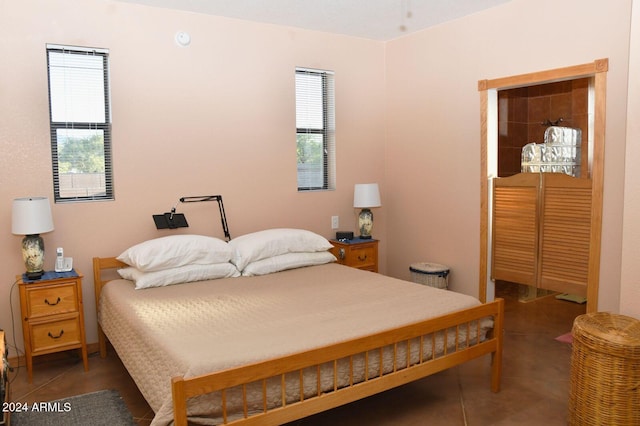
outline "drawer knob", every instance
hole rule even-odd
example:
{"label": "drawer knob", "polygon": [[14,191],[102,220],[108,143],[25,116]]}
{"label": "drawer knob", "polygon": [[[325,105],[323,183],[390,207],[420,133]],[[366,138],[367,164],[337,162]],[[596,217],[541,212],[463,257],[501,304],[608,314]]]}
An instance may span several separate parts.
{"label": "drawer knob", "polygon": [[57,339],[61,337],[64,333],[64,331],[65,330],[61,329],[59,334],[56,336],[52,335],[51,332],[48,332],[48,336],[53,339]]}
{"label": "drawer knob", "polygon": [[56,301],[53,303],[49,302],[48,299],[45,299],[44,301],[47,305],[52,306],[54,306],[60,303],[61,299],[59,296]]}
{"label": "drawer knob", "polygon": [[364,257],[360,255],[358,256],[358,260],[363,261],[365,261],[367,259],[367,255],[365,253]]}

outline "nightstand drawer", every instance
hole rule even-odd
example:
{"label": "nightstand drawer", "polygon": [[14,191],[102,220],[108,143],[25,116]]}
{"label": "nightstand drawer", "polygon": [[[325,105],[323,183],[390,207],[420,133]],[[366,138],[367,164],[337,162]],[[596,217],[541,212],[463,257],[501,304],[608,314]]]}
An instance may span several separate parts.
{"label": "nightstand drawer", "polygon": [[331,252],[337,259],[338,263],[344,265],[374,272],[378,272],[378,240],[370,239],[354,239],[345,241],[329,240],[333,246]]}
{"label": "nightstand drawer", "polygon": [[363,247],[353,247],[346,251],[345,255],[346,255],[345,259],[348,265],[359,268],[373,267],[376,263],[375,248],[372,246],[367,246]]}
{"label": "nightstand drawer", "polygon": [[39,352],[46,351],[64,346],[78,344],[79,346],[82,342],[80,328],[80,320],[79,315],[71,318],[50,322],[33,324],[31,327],[32,351],[34,355]]}
{"label": "nightstand drawer", "polygon": [[27,289],[27,317],[32,318],[70,312],[78,312],[78,300],[75,281],[58,285],[32,289]]}

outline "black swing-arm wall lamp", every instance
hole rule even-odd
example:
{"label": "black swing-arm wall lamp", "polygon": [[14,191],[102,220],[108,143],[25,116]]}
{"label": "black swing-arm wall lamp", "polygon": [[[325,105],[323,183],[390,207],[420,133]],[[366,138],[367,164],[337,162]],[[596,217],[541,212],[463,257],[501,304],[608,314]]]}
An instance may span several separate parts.
{"label": "black swing-arm wall lamp", "polygon": [[[163,214],[153,215],[153,218],[157,229],[174,229],[189,226],[183,213],[176,213],[176,207],[174,206],[171,211]],[[182,203],[188,203],[201,202],[216,201],[218,204],[222,227],[226,240],[230,241],[231,239],[228,227],[223,203],[221,195],[208,195],[204,196],[194,196],[182,197],[178,200]]]}

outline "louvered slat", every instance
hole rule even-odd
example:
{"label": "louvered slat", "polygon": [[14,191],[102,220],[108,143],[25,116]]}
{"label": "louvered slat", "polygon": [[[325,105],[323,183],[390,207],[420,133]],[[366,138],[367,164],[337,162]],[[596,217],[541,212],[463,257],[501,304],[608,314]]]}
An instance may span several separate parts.
{"label": "louvered slat", "polygon": [[563,175],[543,175],[543,181],[541,230],[539,260],[539,287],[546,289],[559,291],[586,296],[590,247],[591,211],[591,179],[578,179]]}
{"label": "louvered slat", "polygon": [[536,175],[520,174],[512,177],[498,179],[494,180],[493,245],[492,258],[492,279],[510,281],[530,285],[536,285],[537,241],[537,199],[539,180]]}

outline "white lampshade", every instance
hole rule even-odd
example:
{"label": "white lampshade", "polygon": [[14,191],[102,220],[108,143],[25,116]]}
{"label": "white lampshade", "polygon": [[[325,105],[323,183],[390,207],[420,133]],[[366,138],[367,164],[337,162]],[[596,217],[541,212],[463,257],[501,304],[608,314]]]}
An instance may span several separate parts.
{"label": "white lampshade", "polygon": [[52,231],[54,227],[49,199],[46,197],[27,197],[14,199],[12,211],[12,233],[18,235],[34,235]]}
{"label": "white lampshade", "polygon": [[381,202],[380,197],[379,188],[377,183],[370,183],[366,184],[356,184],[354,191],[354,208],[364,208],[381,207]]}

